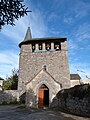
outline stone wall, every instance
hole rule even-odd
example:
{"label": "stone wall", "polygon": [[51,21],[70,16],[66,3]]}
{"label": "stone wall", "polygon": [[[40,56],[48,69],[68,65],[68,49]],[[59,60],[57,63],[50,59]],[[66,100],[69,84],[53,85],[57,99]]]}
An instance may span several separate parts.
{"label": "stone wall", "polygon": [[62,88],[66,88],[70,87],[70,75],[69,71],[68,56],[68,51],[66,45],[66,41],[61,43],[61,50],[59,51],[50,51],[46,52],[48,51],[38,52],[30,52],[30,48],[31,46],[30,44],[24,45],[21,46],[20,60],[19,71],[19,75],[18,90],[25,90],[25,83],[29,81],[41,70],[44,65],[46,65],[46,68],[49,73],[50,73],[53,78],[62,84]]}
{"label": "stone wall", "polygon": [[16,90],[3,90],[5,91],[0,91],[0,104],[5,104],[16,103],[18,99],[18,91]]}
{"label": "stone wall", "polygon": [[51,108],[60,109],[60,110],[68,112],[74,114],[83,116],[87,116],[90,117],[90,85],[79,85],[81,86],[76,86],[72,88],[65,90],[60,91],[57,95],[53,100],[52,105],[51,103]]}
{"label": "stone wall", "polygon": [[37,76],[33,79],[31,79],[33,80],[29,82],[26,86],[26,104],[27,106],[36,107],[38,108],[38,91],[40,86],[41,88],[41,85],[45,84],[47,86],[49,90],[49,105],[52,101],[52,100],[58,92],[59,90],[60,92],[61,87],[59,83],[58,83],[51,77],[47,71],[43,70],[41,70]]}

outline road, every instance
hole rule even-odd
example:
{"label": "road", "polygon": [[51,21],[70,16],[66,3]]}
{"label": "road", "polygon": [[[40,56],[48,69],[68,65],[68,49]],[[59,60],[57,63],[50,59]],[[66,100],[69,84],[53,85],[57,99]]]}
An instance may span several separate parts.
{"label": "road", "polygon": [[3,105],[3,107],[1,104],[0,109],[0,120],[90,120],[90,118],[86,118],[73,115],[68,114],[58,111],[44,110],[30,109],[30,108],[28,109],[24,108],[20,108],[16,106],[10,105],[11,106],[7,105]]}

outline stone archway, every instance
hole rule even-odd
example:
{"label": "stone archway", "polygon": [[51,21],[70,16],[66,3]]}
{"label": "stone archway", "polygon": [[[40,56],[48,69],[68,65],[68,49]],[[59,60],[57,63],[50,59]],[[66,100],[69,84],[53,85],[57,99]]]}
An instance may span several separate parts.
{"label": "stone archway", "polygon": [[50,107],[49,106],[49,88],[44,84],[43,84],[39,87],[38,92],[38,108]]}

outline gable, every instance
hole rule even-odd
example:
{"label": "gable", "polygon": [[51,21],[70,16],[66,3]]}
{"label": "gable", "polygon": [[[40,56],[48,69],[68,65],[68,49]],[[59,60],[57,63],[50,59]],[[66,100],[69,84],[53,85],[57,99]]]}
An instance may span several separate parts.
{"label": "gable", "polygon": [[33,82],[37,80],[38,79],[41,81],[46,81],[50,80],[54,82],[55,82],[60,85],[62,83],[60,83],[53,78],[47,71],[42,69],[42,70],[39,71],[31,80],[26,83],[26,85],[30,83],[31,82]]}
{"label": "gable", "polygon": [[44,84],[51,89],[55,90],[56,88],[56,91],[61,89],[61,84],[54,79],[47,71],[43,70],[41,70],[32,80],[26,83],[26,89],[33,89],[33,91],[35,87],[37,90],[39,86],[43,84]]}

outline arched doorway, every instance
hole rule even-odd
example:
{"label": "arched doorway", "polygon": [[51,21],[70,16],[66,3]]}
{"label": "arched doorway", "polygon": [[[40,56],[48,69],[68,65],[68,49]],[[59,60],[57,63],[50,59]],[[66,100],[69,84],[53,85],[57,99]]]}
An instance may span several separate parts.
{"label": "arched doorway", "polygon": [[50,106],[49,105],[49,91],[48,87],[44,84],[42,84],[38,90],[38,108],[42,108]]}

